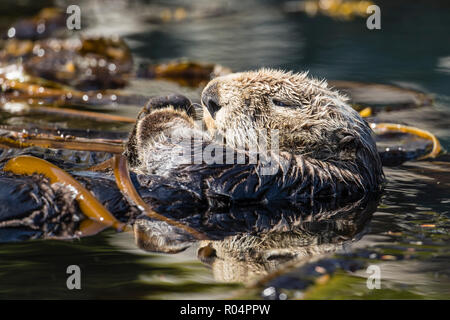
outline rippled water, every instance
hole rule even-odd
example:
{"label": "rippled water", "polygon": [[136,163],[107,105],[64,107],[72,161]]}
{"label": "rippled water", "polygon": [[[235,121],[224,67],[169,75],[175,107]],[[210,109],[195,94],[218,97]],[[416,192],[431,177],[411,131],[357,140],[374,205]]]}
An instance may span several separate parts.
{"label": "rippled water", "polygon": [[[283,279],[288,279],[291,284],[302,281],[304,277],[300,267],[291,269],[277,281],[268,279],[251,286],[240,283],[219,283],[217,270],[199,262],[196,246],[180,254],[170,255],[147,253],[137,248],[131,234],[117,234],[109,229],[96,236],[75,241],[40,241],[0,245],[0,298],[220,298],[241,297],[260,298],[267,286],[294,298],[450,298],[450,257],[449,253],[450,201],[450,161],[418,161],[384,169],[388,182],[381,203],[358,241],[349,243],[330,260],[341,256],[352,261],[379,265],[382,271],[382,290],[367,290],[364,267],[351,273],[338,269],[325,284],[318,283],[304,290],[300,285],[288,287]],[[91,24],[81,32],[106,34],[117,33],[125,37],[138,61],[149,60],[159,62],[181,57],[217,63],[239,70],[268,66],[297,70],[309,70],[312,75],[323,78],[394,84],[427,92],[434,97],[434,106],[413,110],[405,110],[379,114],[380,118],[424,128],[436,134],[446,149],[450,149],[450,4],[445,1],[395,1],[375,1],[382,9],[382,31],[368,31],[364,20],[340,21],[321,16],[312,18],[299,14],[285,14],[276,0],[242,4],[238,1],[229,1],[226,15],[158,25],[145,23],[152,10],[144,1],[125,2],[111,1],[107,3],[85,1],[80,7],[90,13]],[[136,93],[161,94],[175,91],[184,93],[195,100],[199,98],[199,91],[171,83],[139,80],[134,82],[129,90]],[[82,268],[82,291],[66,289],[66,267],[73,263]],[[112,113],[135,116],[139,108],[130,105],[119,110],[115,107],[105,109]],[[191,10],[199,10],[210,2],[202,1]],[[21,123],[22,119],[2,119],[9,124]],[[109,128],[126,132],[129,127]],[[185,4],[179,1],[170,4]]]}

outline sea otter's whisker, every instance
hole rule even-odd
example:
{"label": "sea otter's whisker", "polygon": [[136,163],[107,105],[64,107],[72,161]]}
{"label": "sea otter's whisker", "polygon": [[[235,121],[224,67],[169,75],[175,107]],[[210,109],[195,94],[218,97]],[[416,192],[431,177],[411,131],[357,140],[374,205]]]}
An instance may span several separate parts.
{"label": "sea otter's whisker", "polygon": [[122,155],[115,155],[113,159],[114,159],[114,173],[116,180],[117,185],[125,197],[127,197],[130,201],[140,208],[149,217],[156,220],[163,221],[173,226],[183,230],[190,234],[198,240],[207,240],[208,238],[203,234],[182,223],[176,221],[166,217],[156,212],[142,199],[137,191],[134,186],[130,178],[127,161],[126,157]]}
{"label": "sea otter's whisker", "polygon": [[95,197],[68,173],[56,166],[42,159],[31,156],[18,156],[8,161],[2,170],[22,175],[42,174],[49,179],[51,184],[58,183],[65,185],[74,191],[76,199],[82,212],[88,217],[107,226],[111,226],[123,232],[126,226],[115,218]]}
{"label": "sea otter's whisker", "polygon": [[429,132],[425,130],[419,129],[414,127],[391,123],[371,123],[370,125],[372,129],[380,129],[400,132],[413,134],[422,138],[432,141],[433,145],[431,152],[421,157],[417,158],[417,160],[422,160],[428,158],[434,158],[441,152],[442,148],[439,141],[436,136]]}

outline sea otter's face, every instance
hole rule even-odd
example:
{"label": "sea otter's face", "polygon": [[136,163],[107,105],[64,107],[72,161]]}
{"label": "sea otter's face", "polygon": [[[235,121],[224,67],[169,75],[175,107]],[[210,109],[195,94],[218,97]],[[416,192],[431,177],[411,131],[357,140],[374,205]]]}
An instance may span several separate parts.
{"label": "sea otter's face", "polygon": [[326,82],[308,78],[306,73],[297,74],[269,69],[264,69],[254,72],[237,73],[219,77],[211,81],[203,91],[202,96],[202,102],[204,113],[204,119],[209,131],[219,133],[225,137],[227,144],[234,147],[241,146],[248,146],[256,143],[258,134],[263,130],[279,129],[279,146],[281,150],[310,156],[317,159],[354,160],[356,151],[360,147],[368,148],[370,153],[376,152],[375,145],[371,136],[371,130],[363,119],[346,102],[346,98],[327,87]]}

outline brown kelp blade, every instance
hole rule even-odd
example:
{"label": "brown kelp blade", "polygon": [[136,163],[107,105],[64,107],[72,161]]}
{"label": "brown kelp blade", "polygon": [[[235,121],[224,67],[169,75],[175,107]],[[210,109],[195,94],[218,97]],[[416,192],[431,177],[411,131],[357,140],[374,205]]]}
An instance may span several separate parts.
{"label": "brown kelp blade", "polygon": [[44,160],[30,156],[19,156],[8,161],[2,170],[22,175],[41,174],[47,177],[51,183],[61,183],[72,188],[76,193],[76,199],[82,212],[91,219],[107,226],[111,226],[118,230],[123,231],[125,228],[125,224],[121,223],[86,189],[68,173],[54,165]]}
{"label": "brown kelp blade", "polygon": [[136,123],[134,118],[127,117],[96,112],[76,110],[76,109],[63,108],[47,107],[43,107],[34,107],[29,110],[31,113],[36,112],[36,113],[55,114],[64,116],[68,117],[81,118],[85,118],[103,122],[117,122],[132,123]]}
{"label": "brown kelp blade", "polygon": [[4,74],[0,73],[0,83],[2,86],[3,95],[6,102],[24,102],[31,106],[36,105],[43,105],[60,107],[63,106],[93,106],[117,104],[142,105],[150,98],[146,96],[127,94],[123,94],[116,90],[90,91],[81,91],[67,86],[63,86],[57,83],[34,77],[26,76],[26,80],[16,79],[8,79]]}
{"label": "brown kelp blade", "polygon": [[198,240],[206,240],[207,236],[199,232],[194,229],[179,222],[168,218],[154,211],[140,196],[131,181],[128,169],[127,163],[127,159],[122,155],[114,155],[114,173],[116,180],[117,185],[124,195],[130,199],[134,204],[144,211],[147,216],[153,219],[166,222],[168,224],[183,230],[190,234]]}
{"label": "brown kelp blade", "polygon": [[162,79],[173,81],[181,85],[195,87],[202,85],[204,85],[213,78],[231,73],[230,69],[220,65],[205,63],[190,61],[172,61],[167,63],[152,65],[140,65],[140,66],[137,72],[137,77],[143,78]]}
{"label": "brown kelp blade", "polygon": [[364,118],[372,116],[373,111],[371,107],[367,107],[359,111],[359,114]]}
{"label": "brown kelp blade", "polygon": [[89,219],[84,219],[86,220],[81,221],[80,226],[79,224],[78,230],[75,231],[73,235],[59,236],[47,236],[46,239],[55,240],[69,240],[74,238],[74,237],[78,238],[92,236],[97,234],[110,227],[111,226],[109,226],[97,221]]}
{"label": "brown kelp blade", "polygon": [[428,153],[416,159],[421,160],[428,158],[434,158],[442,152],[442,148],[438,139],[433,134],[428,131],[413,127],[399,124],[391,123],[371,123],[370,125],[372,129],[376,132],[384,132],[388,131],[393,132],[399,132],[412,134],[430,141],[432,142],[432,150]]}
{"label": "brown kelp blade", "polygon": [[109,158],[109,159],[85,169],[85,168],[79,170],[96,172],[101,172],[110,169],[112,169],[114,165],[114,160],[113,158]]}
{"label": "brown kelp blade", "polygon": [[114,153],[123,153],[123,140],[97,139],[92,139],[69,136],[63,136],[63,137],[50,134],[40,133],[7,132],[0,132],[0,147],[7,148],[25,148],[33,146],[36,146],[44,148],[65,149],[73,150],[96,151]]}
{"label": "brown kelp blade", "polygon": [[136,119],[128,117],[97,112],[79,110],[62,107],[51,107],[36,105],[38,106],[33,106],[23,102],[19,102],[9,101],[0,106],[0,110],[11,112],[13,109],[14,114],[25,115],[42,114],[63,116],[61,117],[69,118],[88,119],[99,122],[114,122],[131,123],[135,123]]}
{"label": "brown kelp blade", "polygon": [[381,111],[389,111],[396,110],[417,108],[431,105],[433,100],[430,96],[422,92],[394,85],[374,83],[368,83],[352,81],[340,81],[332,80],[327,82],[334,88],[345,94],[350,98],[349,102],[357,111],[361,111],[370,106],[371,109],[370,113],[374,114]]}
{"label": "brown kelp blade", "polygon": [[109,226],[104,224],[104,223],[89,219],[88,219],[81,221],[79,228],[76,232],[76,236],[81,237],[91,236],[99,233],[109,227]]}

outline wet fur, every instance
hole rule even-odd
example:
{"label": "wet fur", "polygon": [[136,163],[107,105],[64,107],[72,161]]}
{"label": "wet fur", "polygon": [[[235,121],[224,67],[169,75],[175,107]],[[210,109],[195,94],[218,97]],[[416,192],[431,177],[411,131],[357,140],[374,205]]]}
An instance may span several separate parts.
{"label": "wet fur", "polygon": [[[202,93],[202,102],[212,97],[222,107],[213,117],[203,102],[205,122],[209,130],[209,135],[195,126],[186,112],[169,106],[150,110],[138,121],[130,137],[125,153],[133,170],[138,173],[153,177],[159,176],[170,179],[170,184],[195,195],[202,203],[207,202],[210,207],[221,207],[239,203],[266,204],[272,201],[286,200],[293,204],[309,199],[344,198],[354,199],[368,192],[380,190],[384,179],[381,163],[369,125],[346,103],[347,99],[327,86],[326,82],[309,78],[306,73],[298,74],[268,69],[264,69],[254,72],[244,72],[216,78],[209,83]],[[261,174],[262,162],[239,164],[181,164],[173,160],[180,149],[173,137],[194,132],[203,140],[197,147],[204,148],[213,141],[213,136],[218,133],[225,137],[226,144],[222,148],[231,148],[249,158],[249,154],[240,149],[254,145],[258,133],[266,129],[280,130],[280,158],[267,153],[277,164],[275,175],[265,176]],[[285,106],[278,106],[273,101],[282,101]],[[154,188],[162,189],[145,179]]]}
{"label": "wet fur", "polygon": [[[50,184],[47,179],[39,175],[34,175],[26,177],[16,175],[8,173],[1,173],[2,182],[0,195],[2,198],[0,208],[0,241],[15,241],[20,239],[31,238],[69,237],[73,235],[83,217],[79,209],[75,198],[75,194],[69,188],[59,184]],[[10,201],[14,201],[17,205],[11,205]]]}

